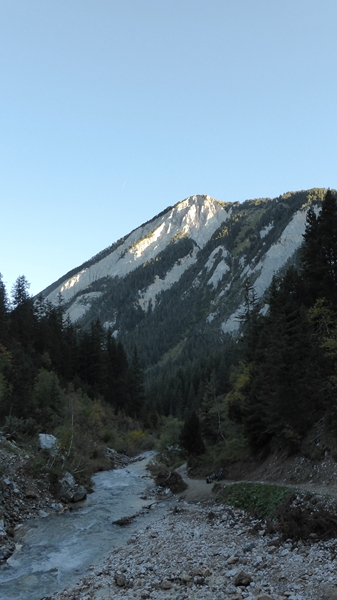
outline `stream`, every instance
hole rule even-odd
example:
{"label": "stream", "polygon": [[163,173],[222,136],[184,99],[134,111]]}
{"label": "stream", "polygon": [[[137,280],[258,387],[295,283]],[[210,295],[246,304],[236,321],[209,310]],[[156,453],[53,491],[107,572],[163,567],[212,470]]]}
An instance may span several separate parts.
{"label": "stream", "polygon": [[[145,478],[148,474],[145,468],[153,453],[146,453],[144,458],[123,469],[101,472],[93,476],[93,492],[79,508],[59,514],[51,514],[46,518],[33,519],[24,523],[15,539],[18,549],[0,569],[0,600],[37,600],[69,587],[84,575],[90,566],[96,566],[115,548],[123,545],[132,533],[160,517],[166,510],[170,500],[158,502],[149,510],[144,508],[155,500],[140,499],[146,489],[153,486],[152,480]],[[111,522],[123,517],[133,515],[142,511],[127,527],[121,527]]]}

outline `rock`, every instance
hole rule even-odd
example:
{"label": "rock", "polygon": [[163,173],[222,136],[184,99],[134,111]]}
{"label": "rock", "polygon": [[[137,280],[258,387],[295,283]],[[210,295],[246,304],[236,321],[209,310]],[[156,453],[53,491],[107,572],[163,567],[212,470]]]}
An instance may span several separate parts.
{"label": "rock", "polygon": [[116,585],[119,587],[123,587],[126,586],[126,578],[124,575],[120,574],[116,574],[114,577]]}
{"label": "rock", "polygon": [[113,463],[114,468],[122,468],[128,465],[132,462],[132,459],[122,454],[120,454],[115,450],[111,448],[106,448],[106,455],[109,460]]}
{"label": "rock", "polygon": [[255,544],[253,543],[251,543],[247,545],[242,548],[243,552],[250,552],[255,548]]}
{"label": "rock", "polygon": [[234,583],[235,586],[247,586],[253,581],[252,576],[246,573],[242,570],[236,575]]}
{"label": "rock", "polygon": [[62,512],[63,510],[63,505],[60,503],[52,502],[54,503],[51,503],[50,507],[53,511]]}
{"label": "rock", "polygon": [[54,435],[50,434],[43,434],[41,433],[38,435],[39,439],[39,448],[43,450],[48,450],[52,455],[56,454],[57,450],[57,439]]}
{"label": "rock", "polygon": [[188,573],[184,572],[180,575],[180,577],[179,578],[182,583],[185,584],[190,582],[192,578]]}
{"label": "rock", "polygon": [[82,485],[78,485],[76,488],[76,489],[73,496],[73,502],[77,502],[81,501],[85,499],[87,495],[87,492],[84,486]]}
{"label": "rock", "polygon": [[239,562],[239,557],[237,555],[233,555],[235,556],[231,556],[226,562],[227,562],[227,565],[235,564],[235,563]]}
{"label": "rock", "polygon": [[12,554],[13,553],[13,549],[10,547],[6,546],[0,548],[0,561],[4,561],[8,559]]}
{"label": "rock", "polygon": [[125,526],[130,524],[135,517],[137,515],[132,515],[134,516],[126,516],[121,518],[114,521],[112,521],[112,524],[120,526]]}
{"label": "rock", "polygon": [[48,517],[48,513],[47,512],[43,510],[39,510],[38,513],[38,514],[40,518],[44,518]]}
{"label": "rock", "polygon": [[59,481],[59,486],[58,495],[61,501],[69,503],[72,502],[77,502],[86,498],[87,493],[84,487],[77,484],[73,476],[69,472],[65,472],[62,477]]}
{"label": "rock", "polygon": [[6,537],[7,534],[4,526],[4,521],[2,520],[0,520],[0,537]]}
{"label": "rock", "polygon": [[27,490],[25,494],[25,497],[28,499],[36,499],[38,498],[38,494],[33,490]]}
{"label": "rock", "polygon": [[172,588],[172,584],[171,582],[167,580],[163,580],[160,584],[160,588],[164,590],[167,590]]}
{"label": "rock", "polygon": [[267,594],[262,594],[257,597],[257,600],[276,600],[274,596],[271,596]]}

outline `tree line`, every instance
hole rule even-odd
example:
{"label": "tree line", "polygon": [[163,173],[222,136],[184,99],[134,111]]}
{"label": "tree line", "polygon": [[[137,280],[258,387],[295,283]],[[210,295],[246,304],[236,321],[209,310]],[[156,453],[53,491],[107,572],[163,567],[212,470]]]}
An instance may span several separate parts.
{"label": "tree line", "polygon": [[62,408],[62,397],[61,390],[70,389],[79,390],[93,401],[98,398],[112,407],[115,413],[121,412],[133,418],[139,418],[144,408],[145,396],[142,371],[139,363],[137,349],[134,348],[132,356],[128,358],[121,341],[117,341],[109,330],[105,331],[98,319],[92,322],[87,330],[81,330],[66,317],[61,297],[56,307],[41,296],[34,300],[29,294],[29,284],[24,276],[18,277],[13,287],[10,302],[1,275],[0,277],[0,422],[3,426],[6,422],[15,420],[16,425],[29,432],[45,429],[51,430],[61,418]]}
{"label": "tree line", "polygon": [[336,431],[337,421],[336,387],[337,381],[337,205],[335,195],[328,189],[323,200],[320,213],[314,206],[308,208],[305,233],[299,259],[299,268],[289,267],[282,277],[274,277],[268,295],[268,309],[265,315],[261,313],[261,306],[256,300],[252,286],[247,282],[245,309],[242,317],[244,334],[239,342],[241,348],[240,359],[232,368],[232,386],[225,399],[230,418],[241,425],[251,448],[256,451],[266,446],[276,439],[296,451],[311,427],[322,418],[330,432]]}
{"label": "tree line", "polygon": [[239,317],[242,326],[240,335],[234,344],[228,344],[220,353],[221,359],[210,363],[211,369],[205,370],[206,362],[195,371],[181,370],[175,384],[181,391],[185,389],[184,420],[180,443],[191,454],[202,454],[206,448],[218,447],[225,457],[238,457],[237,450],[247,445],[252,452],[269,451],[279,445],[291,452],[298,452],[308,434],[319,422],[324,435],[336,441],[337,423],[337,202],[335,194],[328,190],[323,198],[320,211],[318,203],[312,203],[307,212],[306,226],[297,266],[289,266],[283,274],[274,277],[266,297],[258,301],[252,284],[246,280],[244,309]]}

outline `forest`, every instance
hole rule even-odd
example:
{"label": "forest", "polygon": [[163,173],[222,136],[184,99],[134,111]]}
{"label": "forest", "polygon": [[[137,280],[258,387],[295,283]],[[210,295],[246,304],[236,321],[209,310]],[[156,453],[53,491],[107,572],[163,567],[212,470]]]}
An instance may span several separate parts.
{"label": "forest", "polygon": [[[136,345],[128,355],[121,339],[117,339],[96,319],[81,328],[67,320],[61,296],[56,307],[41,297],[33,299],[29,294],[29,285],[24,275],[17,278],[9,300],[4,283],[0,278],[0,425],[11,438],[29,438],[42,431],[55,433],[66,449],[73,445],[75,435],[80,453],[97,455],[97,440],[127,452],[135,451],[142,445],[151,444],[149,436],[154,438],[163,460],[172,463],[185,453],[204,462],[220,464],[238,459],[250,453],[269,452],[279,444],[289,452],[305,452],[305,444],[311,431],[321,438],[319,447],[337,452],[337,409],[336,396],[337,372],[337,203],[335,194],[328,189],[319,212],[313,205],[308,210],[305,232],[297,266],[291,265],[279,276],[275,276],[269,289],[267,301],[258,300],[249,279],[245,284],[245,305],[239,319],[241,323],[240,333],[237,337],[225,336],[223,342],[212,347],[211,339],[207,341],[207,356],[194,351],[192,358],[175,368],[174,361],[168,362],[166,369],[141,368]],[[195,348],[206,342],[195,334]]]}

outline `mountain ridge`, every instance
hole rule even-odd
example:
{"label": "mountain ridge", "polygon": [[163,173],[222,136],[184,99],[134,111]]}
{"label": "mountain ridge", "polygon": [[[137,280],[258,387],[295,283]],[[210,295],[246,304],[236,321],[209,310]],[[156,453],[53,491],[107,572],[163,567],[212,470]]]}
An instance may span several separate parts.
{"label": "mountain ridge", "polygon": [[[166,209],[57,281],[42,292],[45,298],[55,304],[61,293],[67,315],[81,326],[86,327],[96,318],[123,340],[129,350],[135,345],[141,346],[140,357],[144,367],[155,364],[178,344],[183,345],[198,332],[220,342],[223,335],[235,333],[239,327],[239,316],[242,311],[245,281],[250,280],[261,303],[274,274],[281,272],[289,262],[296,262],[296,254],[302,242],[307,210],[310,205],[320,205],[326,189],[315,188],[307,191],[289,192],[273,199],[268,198],[229,203],[214,199],[206,195],[191,196]],[[153,341],[144,341],[148,336],[147,328],[153,332]],[[147,349],[155,343],[158,349]]]}

